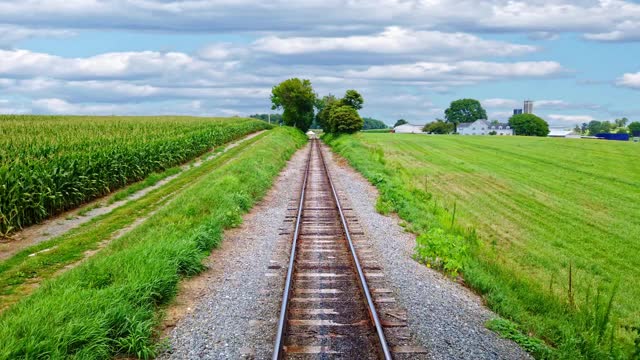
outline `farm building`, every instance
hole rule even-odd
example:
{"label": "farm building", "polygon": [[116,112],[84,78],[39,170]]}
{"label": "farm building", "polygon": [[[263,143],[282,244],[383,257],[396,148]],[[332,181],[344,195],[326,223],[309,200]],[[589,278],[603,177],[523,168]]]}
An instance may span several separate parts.
{"label": "farm building", "polygon": [[548,137],[552,137],[573,138],[580,138],[580,135],[576,133],[572,130],[568,130],[561,128],[550,128],[549,131]]}
{"label": "farm building", "polygon": [[490,135],[491,132],[495,132],[497,136],[498,135],[505,135],[509,136],[514,135],[513,131],[507,123],[490,124],[487,120],[479,119],[474,122],[470,123],[462,123],[458,124],[457,130],[460,135]]}
{"label": "farm building", "polygon": [[420,125],[421,124],[404,124],[398,126],[394,128],[394,132],[397,133],[423,133],[424,124]]}

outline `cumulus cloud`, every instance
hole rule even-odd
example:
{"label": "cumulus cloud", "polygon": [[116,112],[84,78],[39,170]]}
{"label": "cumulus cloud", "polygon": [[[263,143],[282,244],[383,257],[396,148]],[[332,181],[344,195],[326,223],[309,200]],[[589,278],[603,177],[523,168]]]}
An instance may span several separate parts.
{"label": "cumulus cloud", "polygon": [[151,51],[107,53],[85,58],[65,58],[44,53],[33,52],[26,50],[0,50],[0,76],[7,77],[26,77],[44,74],[50,77],[71,79],[78,78],[132,78],[143,77],[160,74],[173,75],[188,72],[205,72],[210,73],[212,69],[207,68],[207,64],[196,59],[186,54],[174,52],[163,53]]}
{"label": "cumulus cloud", "polygon": [[308,54],[326,52],[349,52],[383,54],[417,54],[421,56],[453,56],[471,58],[490,56],[506,56],[521,55],[537,51],[536,47],[528,45],[511,44],[500,41],[485,40],[474,35],[459,32],[453,33],[448,33],[437,31],[417,31],[395,26],[386,28],[383,32],[367,35],[358,35],[343,37],[285,37],[271,36],[259,39],[253,44],[253,49],[258,51],[283,55]]}
{"label": "cumulus cloud", "polygon": [[410,64],[405,64],[378,66],[372,66],[365,70],[350,70],[346,72],[346,77],[371,79],[427,82],[440,81],[446,81],[452,84],[466,84],[497,79],[514,78],[536,78],[556,76],[562,75],[566,70],[558,63],[553,61],[521,62],[504,63],[475,61],[462,61],[450,63],[422,62]]}
{"label": "cumulus cloud", "polygon": [[39,37],[55,38],[68,37],[74,36],[76,33],[72,31],[60,29],[52,29],[30,28],[19,26],[15,26],[3,24],[0,24],[0,48],[9,47],[22,40]]}
{"label": "cumulus cloud", "polygon": [[592,116],[588,115],[575,115],[553,114],[549,114],[548,117],[549,119],[560,123],[569,124],[576,124],[587,123],[596,119]]}
{"label": "cumulus cloud", "polygon": [[640,72],[636,72],[638,73],[625,73],[622,77],[618,78],[617,83],[616,81],[617,85],[634,89],[640,89]]}
{"label": "cumulus cloud", "polygon": [[640,41],[640,20],[636,20],[634,21],[625,21],[619,24],[615,25],[613,29],[610,31],[598,33],[588,33],[583,36],[587,39],[591,40],[607,42],[636,41]]}
{"label": "cumulus cloud", "polygon": [[481,103],[484,107],[493,108],[514,108],[517,106],[522,104],[522,102],[518,102],[518,101],[510,99],[496,98],[492,98],[490,99],[486,99],[481,101]]}
{"label": "cumulus cloud", "polygon": [[444,0],[432,1],[410,0],[405,1],[389,0],[354,1],[323,0],[297,1],[274,0],[268,2],[253,0],[223,0],[219,1],[197,0],[187,1],[169,0],[120,1],[74,0],[70,1],[27,0],[0,2],[0,11],[5,22],[16,25],[56,27],[69,27],[77,29],[112,29],[219,32],[228,31],[290,31],[325,32],[330,29],[372,30],[394,25],[417,28],[445,28],[452,31],[478,30],[482,31],[536,33],[581,32],[598,41],[603,38],[638,39],[626,34],[640,15],[640,5],[630,0],[589,1],[585,0],[532,1],[516,0]]}

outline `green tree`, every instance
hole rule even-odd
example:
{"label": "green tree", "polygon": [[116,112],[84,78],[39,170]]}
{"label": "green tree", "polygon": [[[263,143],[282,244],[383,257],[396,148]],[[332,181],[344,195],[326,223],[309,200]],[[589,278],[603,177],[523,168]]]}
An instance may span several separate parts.
{"label": "green tree", "polygon": [[439,134],[447,134],[452,133],[455,129],[454,124],[445,122],[439,119],[435,121],[427,124],[423,127],[423,131],[428,133]]}
{"label": "green tree", "polygon": [[314,112],[317,96],[314,92],[310,81],[306,79],[301,80],[297,78],[293,78],[284,81],[272,89],[271,101],[273,110],[284,108],[283,121],[285,125],[294,126],[304,131],[308,130],[313,120]]}
{"label": "green tree", "polygon": [[445,118],[447,122],[454,124],[456,132],[458,123],[472,122],[481,119],[486,119],[487,115],[485,109],[481,105],[479,101],[474,99],[460,99],[454,101],[450,104],[449,108],[445,110]]}
{"label": "green tree", "polygon": [[363,125],[363,121],[356,109],[350,106],[343,105],[333,107],[330,113],[329,120],[329,126],[332,133],[353,133],[362,129]]}
{"label": "green tree", "polygon": [[329,118],[331,111],[334,106],[339,105],[338,99],[333,95],[329,94],[318,101],[316,106],[318,110],[316,117],[316,123],[322,128],[324,132],[331,132],[329,124]]}
{"label": "green tree", "polygon": [[361,94],[360,94],[355,90],[347,90],[344,97],[340,100],[343,106],[344,105],[349,106],[355,109],[355,110],[359,110],[363,107],[364,100]]}
{"label": "green tree", "polygon": [[636,122],[638,121],[634,122],[631,122],[628,126],[629,131],[631,132],[633,136],[640,136],[640,122]]}
{"label": "green tree", "polygon": [[388,127],[383,121],[371,118],[365,117],[364,116],[363,121],[364,121],[363,130],[380,129],[387,129]]}
{"label": "green tree", "polygon": [[623,127],[619,127],[616,132],[618,134],[626,134],[628,133],[627,129]]}
{"label": "green tree", "polygon": [[576,134],[581,134],[582,132],[582,130],[580,126],[578,125],[576,125],[573,130]]}
{"label": "green tree", "polygon": [[616,126],[621,128],[625,127],[628,122],[628,119],[626,117],[622,117],[624,118],[616,119],[615,122]]}
{"label": "green tree", "polygon": [[509,120],[509,125],[514,131],[516,135],[533,136],[546,136],[549,134],[549,130],[548,123],[541,118],[533,114],[518,114],[512,116]]}
{"label": "green tree", "polygon": [[601,121],[592,120],[594,121],[590,121],[587,127],[591,136],[594,136],[601,133],[608,133],[611,131],[612,125],[609,121],[599,122]]}
{"label": "green tree", "polygon": [[409,124],[407,123],[409,122],[404,119],[399,119],[399,121],[398,119],[393,127],[394,127],[394,128],[398,126],[404,125],[405,124]]}

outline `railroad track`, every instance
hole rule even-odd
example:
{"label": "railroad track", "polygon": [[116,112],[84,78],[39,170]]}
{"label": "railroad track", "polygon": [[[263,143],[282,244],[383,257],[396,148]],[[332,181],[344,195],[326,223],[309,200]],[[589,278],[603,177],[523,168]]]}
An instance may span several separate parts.
{"label": "railroad track", "polygon": [[384,334],[383,328],[366,281],[366,277],[357,255],[345,216],[317,140],[312,139],[303,182],[297,214],[290,258],[286,280],[273,359],[290,358],[301,358],[391,359],[391,353]]}

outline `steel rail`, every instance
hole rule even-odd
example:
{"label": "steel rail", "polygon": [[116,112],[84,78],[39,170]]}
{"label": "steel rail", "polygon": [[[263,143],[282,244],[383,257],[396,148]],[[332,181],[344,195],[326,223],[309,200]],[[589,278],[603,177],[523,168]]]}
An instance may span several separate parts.
{"label": "steel rail", "polygon": [[283,296],[277,333],[272,360],[281,359],[284,339],[284,333],[286,329],[288,307],[290,294],[292,289],[292,283],[297,245],[304,202],[310,165],[313,151],[313,144],[309,150],[301,192],[292,245],[288,269]]}
{"label": "steel rail", "polygon": [[332,180],[321,149],[318,149],[322,163],[338,209],[340,217],[348,243],[357,272],[362,290],[365,295],[370,317],[375,326],[381,348],[384,358],[388,360],[392,359],[391,353],[389,349],[377,311],[376,311],[374,302],[369,290],[365,276],[357,256],[346,220],[334,184]]}

